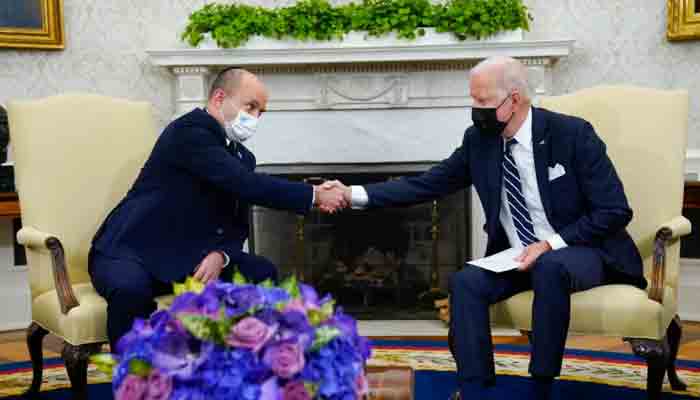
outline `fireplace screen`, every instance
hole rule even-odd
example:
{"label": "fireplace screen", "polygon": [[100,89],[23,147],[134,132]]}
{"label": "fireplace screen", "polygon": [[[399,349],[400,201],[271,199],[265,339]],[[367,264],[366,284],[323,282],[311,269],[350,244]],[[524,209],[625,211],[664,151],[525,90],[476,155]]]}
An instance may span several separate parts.
{"label": "fireplace screen", "polygon": [[[345,310],[357,318],[366,319],[433,319],[437,317],[433,304],[433,299],[445,296],[449,275],[460,267],[467,257],[468,196],[461,192],[439,200],[405,208],[359,210],[346,210],[334,215],[326,215],[316,210],[303,218],[284,212],[258,207],[253,208],[253,248],[255,253],[267,257],[279,267],[282,276],[293,274],[316,287],[323,293],[331,293]],[[340,179],[349,184],[383,180],[395,174],[346,174]]]}

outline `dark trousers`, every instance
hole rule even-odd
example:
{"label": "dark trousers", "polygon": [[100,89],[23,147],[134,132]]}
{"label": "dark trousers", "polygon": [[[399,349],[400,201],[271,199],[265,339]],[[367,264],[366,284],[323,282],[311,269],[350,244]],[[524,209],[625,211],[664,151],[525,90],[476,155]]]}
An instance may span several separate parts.
{"label": "dark trousers", "polygon": [[489,306],[523,291],[534,289],[532,332],[532,349],[529,371],[535,377],[556,377],[560,372],[570,318],[570,295],[575,292],[589,289],[603,284],[605,279],[604,263],[596,249],[582,247],[568,247],[546,253],[539,257],[532,269],[527,272],[512,271],[498,274],[473,266],[467,266],[452,276],[450,282],[450,331],[453,355],[457,363],[459,380],[463,382],[481,380],[488,382],[495,380],[495,374],[489,315]]}
{"label": "dark trousers", "polygon": [[[130,260],[107,255],[93,249],[90,253],[88,262],[91,279],[96,290],[107,302],[107,329],[111,350],[115,351],[118,340],[131,329],[133,323],[136,318],[148,318],[156,309],[155,297],[172,293],[172,283],[161,282],[155,279],[140,263]],[[249,280],[257,283],[269,278],[277,281],[277,269],[270,261],[264,258],[243,253],[242,255],[237,255],[235,261],[231,259],[231,265],[224,269],[219,279],[228,282],[232,281],[233,265],[237,265],[240,272]]]}

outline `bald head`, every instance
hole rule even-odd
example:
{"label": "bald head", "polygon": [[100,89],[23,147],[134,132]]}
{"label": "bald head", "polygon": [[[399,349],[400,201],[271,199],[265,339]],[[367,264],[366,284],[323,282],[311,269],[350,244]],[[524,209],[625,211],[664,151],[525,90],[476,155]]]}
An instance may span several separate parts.
{"label": "bald head", "polygon": [[247,76],[248,80],[251,77],[255,78],[255,75],[246,70],[237,68],[230,68],[220,72],[213,81],[209,93],[210,100],[215,95],[217,90],[223,90],[228,96],[235,94],[240,88],[242,83]]}
{"label": "bald head", "polygon": [[530,100],[529,87],[526,68],[517,60],[509,57],[493,57],[483,60],[469,71],[470,80],[477,79],[481,79],[488,80],[490,88],[497,96],[504,97],[516,91],[517,91],[522,98],[529,101]]}
{"label": "bald head", "polygon": [[207,111],[224,126],[226,121],[235,119],[240,110],[256,117],[260,117],[265,112],[268,99],[268,94],[264,85],[255,74],[243,69],[232,68],[223,71],[219,73],[212,83],[209,94],[207,106]]}

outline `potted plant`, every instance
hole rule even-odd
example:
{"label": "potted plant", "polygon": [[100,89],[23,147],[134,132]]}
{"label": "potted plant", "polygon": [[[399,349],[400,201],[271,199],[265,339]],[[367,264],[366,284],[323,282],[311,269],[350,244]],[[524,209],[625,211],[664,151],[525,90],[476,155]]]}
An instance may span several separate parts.
{"label": "potted plant", "polygon": [[188,25],[180,38],[191,46],[229,48],[244,47],[250,49],[368,46],[410,46],[432,44],[452,44],[467,40],[515,41],[521,39],[522,31],[528,29],[530,17],[521,0],[450,0],[440,3],[433,3],[429,0],[364,0],[360,3],[356,3],[334,6],[326,0],[300,0],[291,6],[273,9],[239,4],[208,4],[191,14]]}

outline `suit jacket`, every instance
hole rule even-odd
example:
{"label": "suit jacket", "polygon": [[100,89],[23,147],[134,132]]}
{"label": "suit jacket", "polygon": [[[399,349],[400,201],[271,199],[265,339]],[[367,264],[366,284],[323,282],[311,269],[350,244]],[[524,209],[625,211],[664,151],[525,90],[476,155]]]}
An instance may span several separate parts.
{"label": "suit jacket", "polygon": [[[606,147],[589,122],[579,118],[560,114],[533,107],[533,150],[538,187],[546,215],[553,228],[569,246],[585,246],[599,249],[603,260],[630,283],[642,288],[646,287],[641,258],[635,244],[625,229],[633,215],[626,198],[622,184],[606,151]],[[369,207],[379,207],[409,205],[436,199],[473,184],[480,197],[486,218],[485,230],[488,236],[486,255],[507,249],[510,245],[499,218],[501,204],[503,137],[483,135],[473,126],[466,130],[461,147],[457,148],[451,156],[422,175],[383,183],[368,185]],[[548,168],[561,164],[567,173],[549,182]]]}
{"label": "suit jacket", "polygon": [[134,184],[125,197],[107,217],[93,239],[93,247],[107,255],[132,259],[142,264],[156,279],[166,282],[182,279],[192,273],[194,269],[209,252],[217,250],[226,251],[234,264],[241,253],[243,243],[249,235],[248,211],[251,204],[296,212],[302,214],[310,209],[314,192],[310,185],[283,180],[254,172],[256,161],[253,153],[239,143],[234,150],[227,148],[224,131],[220,124],[204,110],[196,109],[169,124],[162,133]]}

